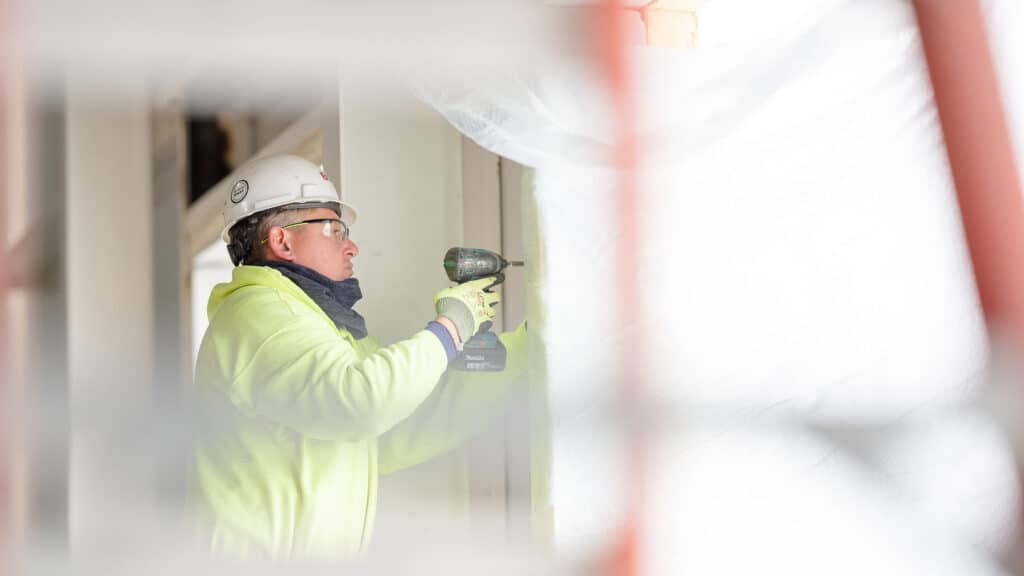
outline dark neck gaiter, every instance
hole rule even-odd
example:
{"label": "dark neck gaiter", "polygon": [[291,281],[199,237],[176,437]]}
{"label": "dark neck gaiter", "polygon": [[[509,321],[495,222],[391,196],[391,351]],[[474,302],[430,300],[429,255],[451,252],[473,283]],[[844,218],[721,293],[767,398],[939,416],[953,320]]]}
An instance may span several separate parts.
{"label": "dark neck gaiter", "polygon": [[346,328],[356,340],[361,339],[368,335],[364,318],[351,308],[362,296],[357,278],[352,278],[340,281],[335,281],[307,267],[289,262],[275,261],[264,261],[252,264],[269,267],[277,270],[301,288],[335,323],[340,328]]}

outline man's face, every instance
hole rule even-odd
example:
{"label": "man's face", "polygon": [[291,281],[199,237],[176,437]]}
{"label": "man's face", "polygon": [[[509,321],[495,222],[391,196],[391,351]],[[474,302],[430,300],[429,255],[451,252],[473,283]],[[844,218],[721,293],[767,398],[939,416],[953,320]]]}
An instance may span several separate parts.
{"label": "man's face", "polygon": [[[313,223],[288,229],[294,253],[294,262],[312,269],[336,281],[348,279],[354,276],[353,259],[359,252],[358,246],[350,239],[341,239],[340,223],[327,223],[329,233],[325,234],[325,223]],[[339,215],[329,208],[317,208],[302,212],[303,216],[297,220],[322,219],[337,219]]]}

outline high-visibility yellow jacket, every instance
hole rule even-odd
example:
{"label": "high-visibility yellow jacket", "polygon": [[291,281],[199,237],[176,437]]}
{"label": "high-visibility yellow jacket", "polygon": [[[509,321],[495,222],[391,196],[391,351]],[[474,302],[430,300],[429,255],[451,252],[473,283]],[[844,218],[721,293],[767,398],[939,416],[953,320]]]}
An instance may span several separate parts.
{"label": "high-visibility yellow jacket", "polygon": [[195,375],[197,404],[201,414],[194,467],[192,494],[203,539],[216,554],[234,557],[313,558],[351,557],[366,549],[374,524],[378,475],[421,462],[452,447],[500,402],[505,390],[525,370],[525,328],[501,336],[510,353],[506,372],[483,374],[446,373],[447,355],[436,335],[426,330],[385,348],[369,337],[357,340],[335,324],[301,289],[277,271],[267,267],[243,266],[234,269],[232,282],[216,286],[207,307],[210,322],[199,351]]}

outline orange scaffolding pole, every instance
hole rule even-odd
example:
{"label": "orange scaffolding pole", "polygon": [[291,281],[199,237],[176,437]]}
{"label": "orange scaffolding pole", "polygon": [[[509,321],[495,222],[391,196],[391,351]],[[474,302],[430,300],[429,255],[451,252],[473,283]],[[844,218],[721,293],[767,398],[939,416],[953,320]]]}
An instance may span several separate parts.
{"label": "orange scaffolding pole", "polygon": [[1021,201],[1021,188],[993,61],[990,52],[983,13],[977,0],[915,0],[914,4],[949,158],[981,302],[990,327],[1018,332],[1014,337],[1024,336],[1024,214]]}
{"label": "orange scaffolding pole", "polygon": [[638,279],[642,244],[639,234],[640,191],[638,186],[639,146],[635,131],[634,92],[628,61],[628,20],[630,13],[622,0],[606,0],[598,10],[595,31],[595,46],[599,65],[610,89],[614,129],[613,164],[617,169],[619,178],[616,196],[616,225],[619,231],[618,258],[620,321],[630,339],[630,353],[621,358],[620,395],[626,430],[628,492],[624,524],[608,562],[607,570],[610,574],[628,576],[639,574],[641,570],[640,555],[646,498],[647,447],[642,415],[644,392],[642,381],[642,359],[640,354],[644,349],[641,298]]}
{"label": "orange scaffolding pole", "polygon": [[[914,0],[914,6],[940,119],[979,295],[990,334],[998,338],[1010,337],[1013,350],[1020,350],[1024,342],[1024,213],[1021,197],[1021,187],[995,68],[990,50],[984,15],[978,0]],[[1022,552],[1017,544],[1017,561]]]}

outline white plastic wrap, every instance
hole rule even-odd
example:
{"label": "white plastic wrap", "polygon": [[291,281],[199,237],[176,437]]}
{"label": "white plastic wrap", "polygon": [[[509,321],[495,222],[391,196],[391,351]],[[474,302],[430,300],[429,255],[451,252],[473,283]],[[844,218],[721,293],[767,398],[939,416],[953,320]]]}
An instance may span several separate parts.
{"label": "white plastic wrap", "polygon": [[[726,573],[700,564],[716,535],[701,526],[750,522],[762,530],[736,530],[720,551],[765,550],[770,561],[750,566],[773,573],[989,573],[988,553],[998,554],[1009,540],[1018,504],[1012,458],[1005,438],[985,415],[964,416],[986,381],[987,341],[911,3],[885,0],[791,0],[773,3],[710,0],[701,15],[701,49],[685,52],[638,47],[629,54],[638,89],[638,123],[645,152],[640,194],[640,254],[622,254],[615,199],[617,180],[607,162],[612,143],[609,101],[595,72],[582,63],[554,64],[531,78],[422,93],[465,134],[497,153],[536,167],[537,205],[546,248],[544,301],[549,393],[554,422],[552,485],[557,545],[569,558],[591,557],[610,544],[629,479],[617,441],[601,442],[614,416],[619,358],[641,353],[653,403],[691,425],[690,437],[660,440],[653,461],[652,547],[650,556],[657,573]],[[993,43],[1010,99],[1024,97],[1020,79],[1024,10],[1008,1],[990,3],[1004,18],[994,24]],[[639,258],[642,319],[621,319],[618,287],[622,258]],[[879,438],[875,462],[861,462],[849,446],[804,431],[803,425]],[[759,430],[743,442],[770,443],[777,453],[726,443],[699,444],[723,419]],[[755,492],[732,492],[730,475],[753,460],[745,480]],[[966,490],[965,482],[945,481],[947,467],[956,465],[958,478],[972,478],[987,491]],[[1009,104],[1018,142],[1024,126],[1013,101]],[[816,507],[835,497],[835,510],[801,507],[805,493]],[[824,473],[810,464],[817,458],[837,462]],[[715,457],[715,466],[693,460],[696,453]]]}
{"label": "white plastic wrap", "polygon": [[980,554],[954,532],[947,531],[917,511],[849,453],[797,427],[778,426],[767,429],[757,426],[705,426],[655,443],[650,456],[655,462],[649,483],[651,505],[644,530],[645,574],[840,574],[929,575],[1000,574],[997,562]]}

